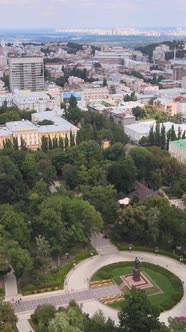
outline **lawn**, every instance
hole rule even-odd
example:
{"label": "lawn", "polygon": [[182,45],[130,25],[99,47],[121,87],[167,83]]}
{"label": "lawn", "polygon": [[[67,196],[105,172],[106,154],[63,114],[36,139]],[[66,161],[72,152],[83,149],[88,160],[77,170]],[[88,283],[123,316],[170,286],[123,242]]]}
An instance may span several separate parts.
{"label": "lawn", "polygon": [[5,289],[4,288],[0,288],[0,297],[4,297],[5,293]]}
{"label": "lawn", "polygon": [[[146,294],[148,295],[149,301],[161,311],[167,310],[173,307],[176,303],[180,301],[183,295],[183,288],[181,280],[176,276],[167,270],[157,265],[141,262],[141,271],[145,272],[160,289],[161,289],[162,293],[160,294],[154,294],[155,290],[154,288],[146,290]],[[121,275],[132,273],[134,262],[121,262],[106,266],[102,268],[93,276],[92,281],[107,279],[111,278],[118,284]],[[122,302],[112,304],[112,307],[120,308]]]}

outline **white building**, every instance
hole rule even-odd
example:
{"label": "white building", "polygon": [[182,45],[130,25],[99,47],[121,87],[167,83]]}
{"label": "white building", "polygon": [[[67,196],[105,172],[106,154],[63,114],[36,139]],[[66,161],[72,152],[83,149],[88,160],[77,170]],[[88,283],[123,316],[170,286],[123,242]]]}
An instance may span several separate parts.
{"label": "white building", "polygon": [[[156,121],[154,120],[150,120],[148,121],[139,121],[135,123],[130,125],[126,125],[124,128],[125,133],[128,135],[131,140],[137,143],[142,137],[148,137],[151,127],[155,128],[156,124]],[[175,124],[171,122],[166,122],[164,123],[165,129],[165,131],[168,132],[174,124],[174,129],[176,133],[177,134],[180,127],[181,132],[186,131],[186,124]]]}
{"label": "white building", "polygon": [[46,110],[47,109],[51,109],[58,108],[60,107],[60,103],[56,100],[53,98],[51,98],[49,94],[45,93],[30,93],[26,94],[16,93],[13,96],[13,102],[19,109],[24,110],[34,110],[37,112],[41,112]]}

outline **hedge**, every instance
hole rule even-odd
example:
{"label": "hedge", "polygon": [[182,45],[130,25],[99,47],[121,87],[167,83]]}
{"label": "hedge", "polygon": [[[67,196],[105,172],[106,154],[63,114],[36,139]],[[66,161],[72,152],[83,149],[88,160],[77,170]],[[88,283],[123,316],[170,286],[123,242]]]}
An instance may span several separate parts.
{"label": "hedge", "polygon": [[[132,246],[132,251],[137,251],[153,253],[155,254],[155,248],[151,248],[138,246]],[[163,250],[159,249],[158,253],[157,254],[169,257],[175,259],[179,261],[180,260],[180,256],[170,252]],[[129,251],[129,246],[127,246],[121,243],[118,243],[114,245],[116,245],[120,251]],[[186,258],[183,258],[183,263],[186,264]]]}

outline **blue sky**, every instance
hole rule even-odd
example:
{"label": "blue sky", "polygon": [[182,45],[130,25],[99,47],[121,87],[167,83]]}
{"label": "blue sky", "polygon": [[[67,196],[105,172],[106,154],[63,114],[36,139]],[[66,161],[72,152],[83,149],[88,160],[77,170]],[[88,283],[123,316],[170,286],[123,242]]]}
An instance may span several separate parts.
{"label": "blue sky", "polygon": [[0,0],[0,29],[6,28],[22,28],[69,27],[97,27],[142,26],[186,26],[186,0],[100,0]]}

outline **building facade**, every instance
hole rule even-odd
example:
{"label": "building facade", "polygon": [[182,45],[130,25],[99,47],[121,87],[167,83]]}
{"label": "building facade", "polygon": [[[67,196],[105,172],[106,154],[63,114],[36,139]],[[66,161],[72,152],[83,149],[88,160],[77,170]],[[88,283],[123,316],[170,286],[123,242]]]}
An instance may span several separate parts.
{"label": "building facade", "polygon": [[176,158],[179,162],[185,165],[186,165],[186,139],[183,139],[179,140],[173,141],[169,143],[169,151],[172,157]]}
{"label": "building facade", "polygon": [[13,93],[14,90],[28,90],[35,91],[44,90],[44,67],[43,58],[39,57],[21,57],[17,58],[11,57],[9,59],[9,75],[10,89]]}
{"label": "building facade", "polygon": [[[7,122],[5,125],[0,127],[0,149],[3,149],[5,144],[7,140],[13,142],[15,138],[17,141],[18,147],[21,147],[23,141],[27,149],[34,150],[40,149],[42,145],[42,137],[46,137],[51,139],[57,139],[58,143],[60,138],[62,138],[64,143],[67,136],[69,144],[70,146],[70,138],[73,134],[75,144],[76,143],[76,139],[78,128],[59,116],[55,115],[53,118],[53,125],[47,125],[39,126],[35,120],[35,124],[27,120]],[[40,120],[46,118],[44,113],[44,118],[40,117]]]}

